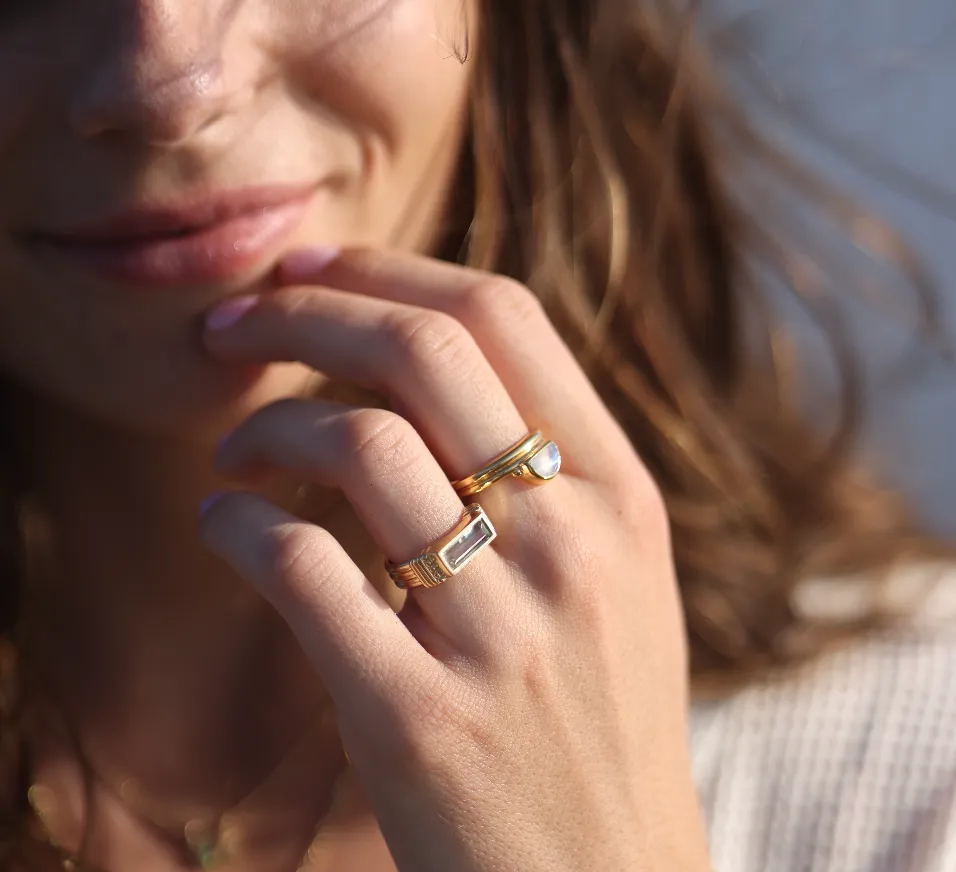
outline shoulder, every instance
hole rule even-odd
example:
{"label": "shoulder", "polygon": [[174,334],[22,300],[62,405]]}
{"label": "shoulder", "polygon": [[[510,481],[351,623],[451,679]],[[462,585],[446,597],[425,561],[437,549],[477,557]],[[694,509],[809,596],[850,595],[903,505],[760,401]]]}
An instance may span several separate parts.
{"label": "shoulder", "polygon": [[722,701],[694,705],[691,722],[695,771],[710,830],[714,868],[726,872],[796,872],[933,872],[956,868],[956,608],[956,569],[941,578],[932,606],[908,626],[882,631],[825,656],[786,679],[753,685]]}

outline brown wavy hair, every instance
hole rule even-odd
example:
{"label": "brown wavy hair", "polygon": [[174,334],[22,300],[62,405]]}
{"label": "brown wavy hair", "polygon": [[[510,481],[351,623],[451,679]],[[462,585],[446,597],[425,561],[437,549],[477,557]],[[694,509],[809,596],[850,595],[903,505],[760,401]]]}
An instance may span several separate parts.
{"label": "brown wavy hair", "polygon": [[[829,275],[807,228],[815,221],[872,231],[848,206],[757,138],[720,88],[686,14],[654,0],[478,0],[481,36],[473,56],[466,36],[456,43],[473,68],[472,131],[454,209],[468,230],[448,236],[444,256],[515,277],[535,289],[652,472],[667,502],[695,672],[743,676],[810,656],[836,634],[852,632],[879,619],[879,610],[837,626],[814,620],[794,608],[794,590],[808,576],[872,573],[874,580],[899,561],[947,553],[917,532],[898,499],[874,485],[851,461],[859,415],[859,376],[851,345],[839,322],[840,275],[807,284],[807,275]],[[842,376],[829,428],[809,427],[802,412],[799,372],[763,291],[767,282],[789,289],[820,321]],[[18,508],[29,487],[10,432],[5,432],[0,480],[0,633],[14,639],[25,548]],[[15,694],[0,694],[6,773],[16,770]],[[3,842],[23,827],[21,790]],[[888,252],[909,267],[902,248]]]}
{"label": "brown wavy hair", "polygon": [[[839,302],[857,278],[826,250],[825,233],[840,228],[848,241],[893,264],[910,294],[924,334],[933,336],[934,300],[920,269],[893,234],[764,142],[729,98],[697,38],[694,4],[627,0],[484,0],[482,28],[495,35],[478,50],[474,104],[474,216],[466,257],[470,263],[514,276],[535,289],[650,469],[667,502],[695,674],[751,675],[813,655],[827,642],[892,617],[880,608],[879,585],[900,562],[951,557],[951,549],[919,532],[903,502],[856,465],[856,437],[862,413],[861,375]],[[828,343],[840,386],[822,427],[808,424],[801,362],[768,301],[768,286],[786,290],[812,316]],[[795,589],[808,577],[870,575],[873,608],[843,623],[815,619],[795,608]]]}

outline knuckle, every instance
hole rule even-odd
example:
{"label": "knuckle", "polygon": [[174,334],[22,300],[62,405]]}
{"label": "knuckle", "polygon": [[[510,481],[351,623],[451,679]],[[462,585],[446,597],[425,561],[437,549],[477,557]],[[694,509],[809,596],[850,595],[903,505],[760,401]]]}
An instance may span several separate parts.
{"label": "knuckle", "polygon": [[364,471],[375,474],[384,470],[391,473],[413,462],[416,454],[415,448],[417,437],[413,427],[404,418],[387,410],[368,408],[353,410],[342,419],[347,454],[356,461]]}
{"label": "knuckle", "polygon": [[[590,553],[587,560],[581,560],[582,567],[587,574],[583,573],[577,576],[576,583],[568,585],[562,592],[565,605],[572,605],[577,625],[588,629],[588,638],[595,641],[604,637],[608,628],[612,625],[614,618],[612,611],[618,604],[616,599],[610,596],[604,583],[606,576],[601,570],[605,569],[605,565],[595,554]],[[639,579],[620,579],[626,586],[638,583]]]}
{"label": "knuckle", "polygon": [[477,355],[474,341],[462,323],[450,315],[432,310],[408,315],[403,315],[392,318],[387,327],[394,340],[396,352],[405,364],[418,372],[428,374],[439,370],[459,372],[464,368],[472,366]]}
{"label": "knuckle", "polygon": [[305,582],[314,583],[316,579],[325,577],[333,571],[336,551],[334,539],[330,534],[318,527],[312,527],[302,524],[296,524],[283,527],[276,531],[271,548],[271,562],[272,572],[276,580],[292,585],[294,589],[300,589]]}
{"label": "knuckle", "polygon": [[[608,536],[590,525],[582,525],[575,514],[561,504],[542,501],[542,505],[536,507],[535,522],[539,530],[547,532],[536,540],[533,563],[541,568],[539,585],[547,598],[572,609],[576,613],[591,607],[603,608],[607,601],[606,583],[608,571],[609,548],[620,548],[621,542],[614,542],[615,535]],[[533,648],[534,638],[525,641]]]}
{"label": "knuckle", "polygon": [[493,276],[475,283],[461,297],[461,320],[477,331],[500,331],[505,325],[524,324],[544,318],[543,307],[538,297],[524,285],[510,278],[499,276]]}
{"label": "knuckle", "polygon": [[606,555],[602,555],[600,545],[574,525],[566,525],[561,532],[559,543],[554,546],[551,556],[553,584],[552,588],[561,591],[570,591],[575,599],[587,598],[590,592],[598,595],[606,576]]}
{"label": "knuckle", "polygon": [[293,287],[285,288],[265,296],[262,303],[263,308],[271,310],[283,319],[293,319],[305,312],[309,311],[315,305],[316,293],[315,289],[307,286],[295,286]]}
{"label": "knuckle", "polygon": [[544,645],[534,639],[528,639],[523,647],[520,659],[514,666],[516,690],[520,698],[531,701],[539,701],[549,699],[554,693],[554,683],[552,669],[553,657]]}
{"label": "knuckle", "polygon": [[575,555],[587,553],[590,540],[588,533],[578,521],[576,513],[563,504],[556,501],[542,500],[534,506],[533,519],[536,529],[543,532],[537,544],[542,550],[541,557],[551,563],[555,564],[554,568],[561,575],[573,574],[579,561],[575,559]]}
{"label": "knuckle", "polygon": [[373,283],[387,282],[392,278],[394,267],[390,267],[392,257],[380,249],[360,244],[347,246],[337,257],[338,262],[345,262],[352,269],[361,274]]}

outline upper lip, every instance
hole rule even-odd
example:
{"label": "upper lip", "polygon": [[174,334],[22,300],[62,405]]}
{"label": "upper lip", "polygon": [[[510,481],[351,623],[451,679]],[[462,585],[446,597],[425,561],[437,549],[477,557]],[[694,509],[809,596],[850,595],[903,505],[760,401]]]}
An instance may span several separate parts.
{"label": "upper lip", "polygon": [[142,205],[70,227],[50,232],[41,232],[34,234],[65,241],[97,243],[118,242],[196,232],[244,216],[278,207],[309,195],[315,188],[315,184],[303,185],[275,185],[244,188],[208,195],[177,204]]}

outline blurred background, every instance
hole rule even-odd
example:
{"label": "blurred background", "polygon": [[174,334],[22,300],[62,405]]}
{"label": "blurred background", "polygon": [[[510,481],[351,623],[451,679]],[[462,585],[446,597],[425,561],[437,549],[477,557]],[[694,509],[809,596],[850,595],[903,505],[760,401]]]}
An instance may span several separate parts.
{"label": "blurred background", "polygon": [[[953,0],[704,0],[705,23],[713,38],[735,47],[725,55],[733,87],[761,127],[782,145],[895,227],[921,259],[941,296],[940,318],[952,343],[956,343],[956,4]],[[867,357],[869,410],[864,450],[913,501],[928,527],[956,539],[956,366],[933,354],[920,355],[918,372],[899,386],[888,375],[914,341],[911,327],[873,316],[862,301],[849,318]],[[797,313],[793,319],[798,332],[804,328]]]}

